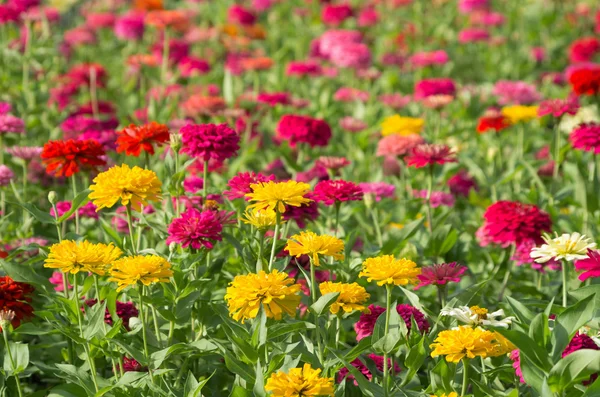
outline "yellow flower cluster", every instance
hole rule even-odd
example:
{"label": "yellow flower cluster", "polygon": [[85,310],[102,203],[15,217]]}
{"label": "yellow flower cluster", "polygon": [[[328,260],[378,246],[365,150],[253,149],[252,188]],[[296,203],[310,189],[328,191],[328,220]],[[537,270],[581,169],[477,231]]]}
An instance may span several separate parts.
{"label": "yellow flower cluster", "polygon": [[115,281],[118,285],[117,291],[121,291],[127,287],[140,283],[147,286],[153,283],[162,282],[169,282],[169,279],[173,274],[170,263],[165,259],[156,255],[136,255],[122,258],[112,263],[110,270],[110,276],[109,281]]}
{"label": "yellow flower cluster", "polygon": [[327,235],[318,235],[310,231],[302,232],[299,234],[294,235],[289,239],[285,248],[289,253],[292,256],[300,257],[302,255],[310,255],[313,265],[320,266],[319,255],[328,256],[332,257],[337,260],[343,260],[344,258],[343,249],[344,251],[344,245],[343,241],[333,236]]}
{"label": "yellow flower cluster", "polygon": [[418,134],[422,131],[424,124],[424,120],[420,118],[404,117],[397,115],[393,115],[385,119],[382,124],[382,135],[386,136],[394,134],[404,136],[414,134]]}
{"label": "yellow flower cluster", "polygon": [[512,124],[515,124],[521,122],[525,122],[536,119],[538,116],[538,106],[532,106],[515,105],[503,107],[501,111],[503,116],[509,119]]}
{"label": "yellow flower cluster", "polygon": [[271,392],[272,397],[297,397],[320,396],[334,396],[333,382],[333,378],[324,378],[320,376],[322,369],[313,369],[310,364],[304,364],[302,368],[291,368],[288,373],[281,371],[272,374],[265,385],[265,390]]}
{"label": "yellow flower cluster", "polygon": [[366,259],[363,263],[363,268],[358,277],[365,277],[370,282],[374,280],[379,286],[388,285],[400,285],[415,284],[419,282],[417,276],[421,274],[421,269],[412,261],[404,258],[400,259],[396,259],[391,255],[382,255],[382,256]]}
{"label": "yellow flower cluster", "polygon": [[105,274],[107,266],[122,255],[122,251],[111,243],[107,245],[102,243],[94,244],[87,241],[77,242],[70,240],[64,240],[59,243],[51,245],[48,257],[45,261],[44,267],[58,269],[64,273],[68,273],[75,274],[81,271],[94,273],[101,276]]}
{"label": "yellow flower cluster", "polygon": [[335,302],[330,307],[330,312],[333,314],[337,314],[341,309],[346,313],[350,313],[354,311],[359,311],[368,313],[370,312],[365,303],[370,297],[370,294],[366,292],[365,288],[356,283],[328,282],[319,283],[319,288],[322,295],[334,292],[339,292],[340,294]]}
{"label": "yellow flower cluster", "polygon": [[293,279],[289,278],[286,273],[275,270],[269,273],[261,271],[257,274],[251,273],[247,275],[240,275],[236,276],[227,289],[226,294],[224,298],[227,303],[230,314],[232,318],[243,323],[247,319],[255,318],[258,314],[261,304],[264,309],[268,318],[274,318],[279,321],[284,313],[294,317],[301,298],[298,294],[301,288],[300,284],[295,284]]}
{"label": "yellow flower cluster", "polygon": [[447,362],[458,363],[462,358],[489,357],[494,357],[506,354],[516,348],[510,342],[499,333],[485,330],[478,327],[462,326],[457,328],[440,332],[430,348],[434,349],[431,354],[432,357],[445,356]]}
{"label": "yellow flower cluster", "polygon": [[285,205],[294,206],[298,207],[302,205],[313,201],[303,196],[310,191],[310,184],[289,180],[291,181],[279,182],[271,181],[258,183],[249,185],[253,192],[244,195],[255,203],[249,207],[259,209],[268,209],[279,212],[282,215],[285,211]]}

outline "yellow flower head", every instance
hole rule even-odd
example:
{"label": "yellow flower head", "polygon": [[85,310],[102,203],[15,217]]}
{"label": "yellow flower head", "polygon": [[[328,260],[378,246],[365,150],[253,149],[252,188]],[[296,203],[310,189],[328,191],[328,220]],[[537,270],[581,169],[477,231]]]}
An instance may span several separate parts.
{"label": "yellow flower head", "polygon": [[306,183],[293,181],[278,182],[272,181],[258,183],[249,185],[253,192],[244,195],[252,201],[257,202],[249,206],[259,209],[269,209],[273,211],[277,211],[281,214],[285,212],[285,205],[298,207],[313,200],[303,197],[310,189],[310,185]]}
{"label": "yellow flower head", "polygon": [[511,352],[516,349],[516,346],[514,345],[500,333],[494,331],[490,331],[493,333],[494,339],[492,344],[492,348],[488,351],[488,356],[495,357],[505,355]]}
{"label": "yellow flower head", "polygon": [[431,354],[432,357],[443,355],[448,362],[458,363],[463,357],[472,358],[477,356],[484,357],[491,356],[497,343],[493,343],[496,338],[495,333],[479,328],[473,328],[469,326],[461,326],[461,327],[449,330],[441,331],[430,348],[434,349]]}
{"label": "yellow flower head", "polygon": [[133,286],[139,282],[144,285],[147,286],[153,283],[162,282],[169,282],[169,279],[173,274],[170,263],[165,259],[156,255],[138,256],[128,256],[113,262],[110,271],[110,276],[109,281],[115,281],[118,285],[117,291],[120,291],[129,286]]}
{"label": "yellow flower head", "polygon": [[101,276],[105,274],[105,270],[108,265],[122,255],[122,251],[111,243],[107,245],[102,243],[94,244],[87,241],[77,242],[69,240],[64,240],[59,243],[51,245],[48,257],[45,261],[44,267],[58,269],[64,273],[76,274],[81,271],[94,273]]}
{"label": "yellow flower head", "polygon": [[[270,209],[247,209],[245,212],[245,216],[241,219],[243,223],[249,224],[260,230],[264,230],[276,225],[276,212]],[[284,223],[283,219],[280,223]]]}
{"label": "yellow flower head", "polygon": [[251,319],[256,317],[262,304],[268,318],[274,318],[280,321],[284,312],[293,317],[295,316],[297,308],[301,299],[298,293],[301,288],[300,284],[294,284],[294,280],[288,277],[286,273],[274,270],[270,273],[266,273],[262,270],[257,274],[252,273],[245,275],[236,276],[227,289],[225,297],[231,317],[237,321],[244,323],[245,319]]}
{"label": "yellow flower head", "polygon": [[512,106],[507,106],[502,108],[502,115],[509,119],[512,124],[515,124],[521,122],[525,122],[536,119],[538,116],[538,106],[532,106],[514,105]]}
{"label": "yellow flower head", "polygon": [[297,397],[320,396],[334,396],[333,378],[326,378],[320,377],[321,369],[313,369],[310,364],[305,364],[302,368],[291,368],[288,373],[281,371],[272,374],[265,385],[265,390],[271,392],[272,397]]}
{"label": "yellow flower head", "polygon": [[330,256],[337,260],[343,260],[344,258],[343,249],[344,251],[344,245],[343,241],[333,236],[327,235],[318,235],[310,231],[304,232],[294,235],[289,239],[285,248],[289,253],[292,256],[300,257],[302,255],[310,255],[315,266],[320,266],[319,255]]}
{"label": "yellow flower head", "polygon": [[404,135],[418,134],[421,132],[424,125],[424,120],[420,118],[404,117],[397,115],[393,115],[385,119],[382,124],[382,135],[386,136],[394,134],[401,135],[406,136]]}
{"label": "yellow flower head", "polygon": [[350,313],[356,310],[368,313],[371,311],[364,305],[371,295],[366,292],[365,288],[356,283],[336,283],[327,281],[319,284],[319,288],[322,295],[334,292],[341,292],[335,303],[330,306],[330,310],[332,314],[337,314],[341,308],[346,313]]}
{"label": "yellow flower head", "polygon": [[448,394],[444,393],[439,396],[434,395],[430,395],[430,397],[462,397],[457,394],[459,393],[453,392],[452,392]]}
{"label": "yellow flower head", "polygon": [[140,168],[136,166],[131,168],[126,164],[112,167],[108,170],[97,175],[90,187],[91,192],[89,197],[97,207],[97,211],[103,208],[110,208],[120,201],[123,206],[131,205],[135,211],[140,211],[142,205],[147,206],[149,201],[160,201],[161,183],[153,171]]}
{"label": "yellow flower head", "polygon": [[379,286],[386,285],[400,285],[415,284],[419,282],[417,276],[421,274],[421,269],[412,261],[404,258],[400,259],[396,259],[391,255],[382,255],[382,256],[366,259],[363,263],[363,270],[359,273],[359,277],[365,277],[370,282],[375,280]]}

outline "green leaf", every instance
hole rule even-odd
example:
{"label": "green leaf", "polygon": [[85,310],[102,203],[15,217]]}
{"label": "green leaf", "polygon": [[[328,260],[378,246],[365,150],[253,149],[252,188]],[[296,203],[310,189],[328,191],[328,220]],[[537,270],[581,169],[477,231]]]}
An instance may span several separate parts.
{"label": "green leaf", "polygon": [[406,340],[406,336],[408,332],[405,322],[394,308],[395,308],[397,304],[395,301],[389,314],[389,322],[388,333],[385,335],[385,312],[377,319],[379,324],[379,319],[383,318],[384,327],[379,326],[378,338],[381,335],[380,339],[375,339],[375,331],[373,334],[373,348],[377,351],[381,351],[385,353],[391,353],[399,343]]}
{"label": "green leaf", "polygon": [[86,310],[87,318],[89,319],[84,329],[83,336],[85,340],[91,340],[95,336],[101,333],[104,328],[106,327],[104,322],[106,309],[106,303],[105,301],[101,303],[97,303],[92,307]]}
{"label": "green leaf", "polygon": [[308,329],[314,329],[314,325],[308,322],[296,321],[298,322],[285,323],[281,324],[277,323],[269,327],[269,338],[273,339],[279,337],[284,336],[290,333],[294,333]]}
{"label": "green leaf", "polygon": [[233,356],[227,351],[226,351],[224,355],[225,363],[227,368],[234,374],[239,375],[243,379],[249,384],[253,385],[255,382],[255,378],[253,369]]}
{"label": "green leaf", "polygon": [[53,387],[47,397],[87,397],[89,396],[84,389],[79,386],[75,384],[64,384]]}
{"label": "green leaf", "polygon": [[257,361],[255,369],[256,376],[256,380],[253,387],[253,392],[254,396],[259,397],[265,397],[266,393],[264,385],[264,376],[262,367],[260,363],[260,361]]}
{"label": "green leaf", "polygon": [[452,249],[456,243],[458,239],[458,233],[456,229],[452,229],[446,236],[441,245],[438,251],[438,256],[442,256]]}
{"label": "green leaf", "polygon": [[202,395],[201,393],[204,386],[205,386],[215,373],[216,371],[207,377],[198,382],[195,378],[190,370],[184,389],[184,397],[201,397]]}
{"label": "green leaf", "polygon": [[503,335],[519,349],[521,355],[529,358],[535,366],[542,370],[549,370],[551,365],[548,358],[546,350],[542,348],[526,334],[520,331],[497,328],[496,331]]}
{"label": "green leaf", "polygon": [[384,396],[383,388],[377,384],[373,382],[368,381],[363,374],[347,361],[336,352],[332,351],[331,353],[335,355],[355,378],[358,384],[363,395],[369,397],[379,397]]}
{"label": "green leaf", "polygon": [[318,316],[322,315],[325,310],[326,310],[336,301],[340,294],[340,292],[332,292],[321,296],[315,303],[310,306],[311,311],[315,313]]}
{"label": "green leaf", "polygon": [[578,289],[569,291],[568,294],[580,301],[591,295],[595,296],[595,302],[596,307],[600,307],[600,284],[591,285],[579,288]]}
{"label": "green leaf", "polygon": [[56,224],[56,219],[47,212],[42,211],[34,205],[29,203],[19,203],[17,202],[5,201],[9,204],[15,205],[20,207],[24,209],[28,212],[38,221],[43,224]]}
{"label": "green leaf", "polygon": [[60,217],[59,216],[58,222],[61,223],[68,219],[77,210],[81,207],[89,202],[89,196],[90,190],[86,189],[77,195],[72,202],[71,209],[65,213]]}
{"label": "green leaf", "polygon": [[557,361],[568,344],[571,338],[579,329],[593,318],[595,311],[595,296],[591,295],[586,298],[567,308],[556,317],[555,324],[552,334],[553,349],[552,354],[553,360]]}
{"label": "green leaf", "polygon": [[8,261],[0,260],[0,263],[6,274],[10,276],[14,281],[24,282],[41,286],[49,287],[48,279],[39,275],[29,266],[16,264]]}
{"label": "green leaf", "polygon": [[29,348],[27,344],[11,342],[10,340],[9,345],[10,352],[14,361],[14,369],[11,361],[8,349],[5,349],[3,369],[9,375],[16,375],[23,372],[27,368],[29,364]]}
{"label": "green leaf", "polygon": [[535,341],[541,348],[545,349],[549,338],[549,330],[548,319],[545,313],[539,313],[533,320],[529,328],[529,335],[531,339]]}
{"label": "green leaf", "polygon": [[186,348],[186,343],[179,343],[170,346],[167,348],[163,349],[151,354],[152,368],[156,369],[160,367],[164,361],[171,355],[177,352]]}
{"label": "green leaf", "polygon": [[517,317],[521,323],[523,325],[527,327],[532,321],[535,316],[536,315],[523,304],[515,299],[514,299],[507,295],[506,299],[510,306],[513,312]]}
{"label": "green leaf", "polygon": [[595,350],[583,349],[572,353],[560,360],[550,371],[548,379],[548,384],[553,392],[561,392],[567,389],[573,385],[589,378],[590,375],[600,371],[600,351]]}
{"label": "green leaf", "polygon": [[404,364],[409,370],[408,374],[406,375],[405,382],[409,382],[418,371],[421,367],[425,361],[427,354],[425,347],[425,337],[423,334],[417,344],[411,347],[405,359]]}

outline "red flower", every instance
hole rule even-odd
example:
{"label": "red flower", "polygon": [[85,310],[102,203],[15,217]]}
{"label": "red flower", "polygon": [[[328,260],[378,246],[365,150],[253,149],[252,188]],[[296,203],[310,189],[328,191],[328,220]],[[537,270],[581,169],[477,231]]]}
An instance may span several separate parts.
{"label": "red flower", "polygon": [[510,126],[510,121],[505,117],[501,115],[496,115],[492,116],[484,116],[480,118],[477,127],[477,132],[482,133],[492,129],[498,132]]}
{"label": "red flower", "polygon": [[467,268],[456,263],[455,261],[451,263],[445,263],[428,266],[422,268],[422,274],[417,276],[420,282],[415,288],[415,290],[428,285],[444,285],[451,282],[458,283],[465,272],[466,272]]}
{"label": "red flower", "polygon": [[43,162],[46,166],[46,173],[54,175],[58,177],[69,177],[79,172],[81,168],[94,169],[98,166],[106,165],[106,161],[102,158],[105,154],[104,147],[94,140],[71,140],[64,141],[59,140],[55,141],[50,141],[44,145],[41,155]]}
{"label": "red flower", "polygon": [[348,181],[340,180],[325,180],[320,182],[315,186],[312,198],[317,202],[322,202],[326,205],[331,205],[345,201],[358,201],[363,199],[363,192],[360,186]]}
{"label": "red flower", "polygon": [[154,148],[153,144],[161,145],[169,141],[170,136],[169,132],[169,128],[165,125],[154,122],[139,126],[132,124],[128,127],[122,130],[117,132],[118,137],[116,142],[117,144],[117,152],[124,152],[128,155],[139,156],[142,150],[146,151],[150,155],[154,154]]}
{"label": "red flower", "polygon": [[455,154],[452,151],[448,146],[440,144],[422,144],[413,148],[411,154],[405,158],[408,166],[413,166],[416,168],[421,168],[428,165],[441,164],[452,162],[456,162]]}
{"label": "red flower", "polygon": [[600,53],[600,40],[594,37],[585,37],[577,40],[573,42],[569,48],[569,54],[570,62],[573,63],[588,62],[592,61],[596,54]]}
{"label": "red flower", "polygon": [[592,96],[598,94],[600,91],[600,67],[583,68],[575,71],[569,76],[569,82],[577,95],[588,95]]}
{"label": "red flower", "polygon": [[524,241],[532,240],[538,243],[542,242],[541,236],[543,232],[551,232],[552,222],[548,214],[542,211],[535,205],[524,204],[519,202],[503,201],[499,201],[489,206],[484,215],[485,222],[481,229],[480,233],[485,234],[486,241],[502,245],[507,246],[513,243],[518,244]]}
{"label": "red flower", "polygon": [[28,284],[14,281],[13,279],[7,276],[0,277],[0,310],[7,311],[13,311],[15,314],[14,318],[11,323],[14,328],[19,326],[22,320],[29,318],[33,316],[33,307],[29,304],[32,300],[30,294],[32,294],[34,290],[33,286]]}
{"label": "red flower", "polygon": [[299,143],[306,143],[312,147],[319,146],[327,146],[332,134],[330,126],[323,120],[310,118],[310,117],[298,115],[284,115],[280,120],[277,127],[277,137],[284,140],[288,140],[290,147],[294,147]]}

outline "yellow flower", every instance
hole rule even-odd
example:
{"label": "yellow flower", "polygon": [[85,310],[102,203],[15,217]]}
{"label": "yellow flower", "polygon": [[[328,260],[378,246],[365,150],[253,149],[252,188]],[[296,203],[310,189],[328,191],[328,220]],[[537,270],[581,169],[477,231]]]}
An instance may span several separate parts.
{"label": "yellow flower", "polygon": [[274,318],[280,321],[284,312],[293,317],[295,316],[297,308],[301,299],[298,293],[301,288],[300,284],[294,284],[294,280],[288,277],[286,273],[274,270],[270,273],[266,273],[262,270],[257,274],[251,273],[247,275],[240,275],[236,276],[227,289],[225,297],[231,317],[237,321],[244,323],[245,319],[251,319],[256,317],[262,304],[268,318]]}
{"label": "yellow flower", "polygon": [[300,257],[302,255],[309,255],[312,259],[312,263],[316,266],[320,266],[319,255],[330,256],[337,260],[343,260],[345,255],[341,252],[344,250],[344,245],[343,241],[333,236],[327,235],[318,235],[310,231],[304,232],[294,235],[289,239],[285,248],[289,253],[292,256]]}
{"label": "yellow flower", "polygon": [[122,255],[122,251],[111,243],[107,245],[102,243],[94,244],[87,241],[77,242],[69,240],[64,240],[59,243],[51,245],[48,257],[45,261],[44,267],[58,269],[65,273],[69,272],[75,274],[81,271],[94,273],[101,276],[105,274],[105,270],[108,265]]}
{"label": "yellow flower", "polygon": [[494,338],[493,342],[492,347],[488,352],[488,356],[495,357],[505,355],[516,349],[516,346],[514,345],[500,333],[492,331]]}
{"label": "yellow flower", "polygon": [[458,363],[463,357],[472,358],[479,356],[484,358],[492,355],[496,345],[493,341],[497,338],[495,333],[478,328],[473,328],[469,326],[462,326],[457,328],[449,330],[441,331],[430,348],[434,349],[431,354],[431,357],[436,357],[441,355],[445,356],[447,362]]}
{"label": "yellow flower", "polygon": [[404,135],[418,134],[421,132],[424,125],[424,120],[420,118],[404,117],[397,115],[393,115],[385,119],[382,124],[382,135],[386,136],[394,134],[401,135],[406,136]]}
{"label": "yellow flower", "polygon": [[341,308],[346,313],[350,313],[356,310],[368,313],[371,311],[363,304],[369,299],[370,295],[366,292],[365,288],[356,283],[336,283],[327,281],[319,284],[319,288],[322,295],[334,292],[341,292],[335,303],[330,306],[330,310],[332,314],[337,314]]}
{"label": "yellow flower", "polygon": [[[270,209],[246,209],[245,216],[241,219],[244,223],[249,224],[260,230],[267,229],[276,225],[276,212]],[[284,223],[283,219],[280,223]]]}
{"label": "yellow flower", "polygon": [[370,282],[374,279],[380,287],[385,284],[392,285],[400,285],[415,284],[419,282],[417,276],[421,274],[421,269],[417,267],[416,263],[410,260],[404,258],[400,259],[396,259],[391,255],[385,255],[366,259],[363,263],[363,270],[359,273],[359,277],[365,277]]}
{"label": "yellow flower", "polygon": [[90,187],[91,192],[89,197],[97,207],[97,211],[103,208],[111,208],[120,200],[122,205],[126,206],[129,205],[136,211],[140,211],[142,205],[147,206],[149,201],[160,201],[161,183],[153,171],[140,168],[136,166],[131,169],[126,163],[119,166],[115,166],[104,172],[97,175]]}
{"label": "yellow flower", "polygon": [[454,392],[450,392],[452,393],[446,394],[445,393],[438,396],[434,395],[430,395],[430,397],[462,397],[457,394],[459,393]]}
{"label": "yellow flower", "polygon": [[162,282],[169,282],[169,279],[173,274],[170,263],[165,259],[156,255],[138,255],[123,258],[113,262],[110,271],[110,276],[109,281],[115,281],[118,285],[117,291],[121,291],[127,287],[140,283],[147,286],[153,283]]}
{"label": "yellow flower", "polygon": [[511,106],[507,106],[502,108],[502,115],[508,118],[513,125],[520,122],[526,122],[537,118],[538,106],[532,106],[515,105]]}
{"label": "yellow flower", "polygon": [[298,207],[304,204],[311,202],[313,200],[303,197],[310,189],[310,185],[306,183],[291,181],[280,182],[269,181],[249,185],[253,192],[245,194],[245,196],[256,202],[250,206],[259,209],[269,209],[273,211],[277,211],[281,214],[285,212],[285,205]]}
{"label": "yellow flower", "polygon": [[334,396],[333,378],[324,378],[320,377],[321,369],[313,369],[310,364],[304,364],[302,368],[291,368],[288,373],[281,371],[272,374],[267,381],[265,386],[265,390],[271,392],[273,397],[297,397],[320,396]]}

